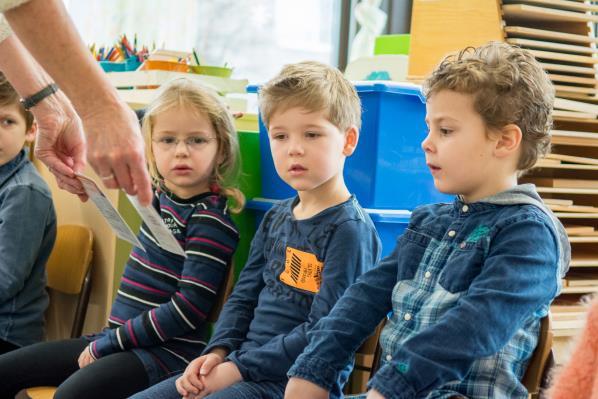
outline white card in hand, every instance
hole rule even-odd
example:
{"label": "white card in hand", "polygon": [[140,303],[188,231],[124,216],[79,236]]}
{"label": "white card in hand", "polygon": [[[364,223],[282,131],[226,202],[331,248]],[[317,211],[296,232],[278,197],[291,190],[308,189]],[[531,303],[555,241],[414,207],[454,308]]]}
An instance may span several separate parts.
{"label": "white card in hand", "polygon": [[133,244],[133,245],[145,250],[141,243],[125,222],[122,217],[98,186],[92,179],[78,173],[77,176],[84,188],[86,193],[113,229],[118,237]]}
{"label": "white card in hand", "polygon": [[151,205],[146,207],[142,206],[138,201],[136,196],[126,195],[152,233],[154,237],[162,248],[168,251],[184,257],[187,257],[183,249],[170,230],[164,223],[162,218]]}

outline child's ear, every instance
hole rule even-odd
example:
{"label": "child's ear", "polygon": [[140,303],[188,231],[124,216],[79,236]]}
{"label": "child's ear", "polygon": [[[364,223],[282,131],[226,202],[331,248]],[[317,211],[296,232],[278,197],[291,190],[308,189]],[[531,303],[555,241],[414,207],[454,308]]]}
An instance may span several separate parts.
{"label": "child's ear", "polygon": [[355,150],[359,139],[359,132],[356,126],[351,126],[346,130],[345,135],[345,142],[343,150],[343,155],[348,156],[352,155]]}
{"label": "child's ear", "polygon": [[498,135],[496,145],[494,152],[496,157],[502,158],[510,155],[518,151],[520,147],[522,138],[522,132],[520,128],[515,124],[508,124],[501,128],[497,133]]}
{"label": "child's ear", "polygon": [[33,142],[37,133],[38,129],[38,126],[35,120],[32,123],[31,127],[26,131],[25,136],[25,141],[28,142]]}

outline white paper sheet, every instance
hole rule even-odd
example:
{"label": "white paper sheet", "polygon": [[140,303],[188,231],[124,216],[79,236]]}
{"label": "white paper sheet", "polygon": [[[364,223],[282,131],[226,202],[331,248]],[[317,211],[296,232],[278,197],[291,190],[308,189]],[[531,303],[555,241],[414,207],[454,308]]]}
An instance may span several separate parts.
{"label": "white paper sheet", "polygon": [[135,234],[131,230],[122,217],[102,191],[94,181],[88,177],[80,174],[76,174],[82,184],[88,196],[108,222],[118,237],[144,250],[146,250],[139,241]]}

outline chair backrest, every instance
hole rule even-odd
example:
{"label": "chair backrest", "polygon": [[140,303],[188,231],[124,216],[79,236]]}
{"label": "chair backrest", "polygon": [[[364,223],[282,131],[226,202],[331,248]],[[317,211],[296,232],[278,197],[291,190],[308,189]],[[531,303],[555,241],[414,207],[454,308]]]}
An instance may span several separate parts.
{"label": "chair backrest", "polygon": [[379,337],[386,319],[384,319],[377,327],[375,331],[365,340],[355,353],[355,362],[353,371],[348,382],[345,387],[345,394],[357,394],[366,392],[367,382],[373,375],[376,370],[380,351],[379,346]]}
{"label": "chair backrest", "polygon": [[77,225],[60,225],[57,229],[56,242],[46,265],[47,275],[47,286],[52,289],[65,294],[78,295],[77,306],[70,337],[80,337],[89,300],[90,286],[91,262],[93,250],[93,234],[90,228]]}
{"label": "chair backrest", "polygon": [[228,271],[224,279],[218,292],[218,296],[215,304],[214,305],[207,318],[207,321],[211,323],[215,323],[218,319],[220,313],[224,304],[228,298],[232,290],[234,283],[234,265],[231,260],[231,264],[229,266]]}
{"label": "chair backrest", "polygon": [[552,347],[552,334],[550,322],[550,314],[541,319],[540,330],[538,342],[522,380],[523,385],[527,388],[529,394],[533,397],[538,397],[540,390],[542,381],[547,372],[550,364]]}

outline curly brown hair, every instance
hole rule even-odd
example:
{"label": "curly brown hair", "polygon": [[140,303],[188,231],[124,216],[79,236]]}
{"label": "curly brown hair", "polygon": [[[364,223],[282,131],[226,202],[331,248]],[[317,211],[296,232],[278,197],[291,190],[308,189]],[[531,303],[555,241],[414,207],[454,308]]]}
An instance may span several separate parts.
{"label": "curly brown hair", "polygon": [[522,131],[521,153],[517,167],[521,172],[531,168],[537,160],[550,150],[550,133],[552,126],[552,112],[554,101],[554,88],[547,74],[536,59],[527,51],[516,46],[498,42],[491,42],[478,48],[469,47],[457,53],[447,56],[424,82],[424,93],[427,99],[442,90],[451,90],[461,93],[474,95],[474,108],[481,116],[490,130],[499,129],[509,124],[516,124]]}

